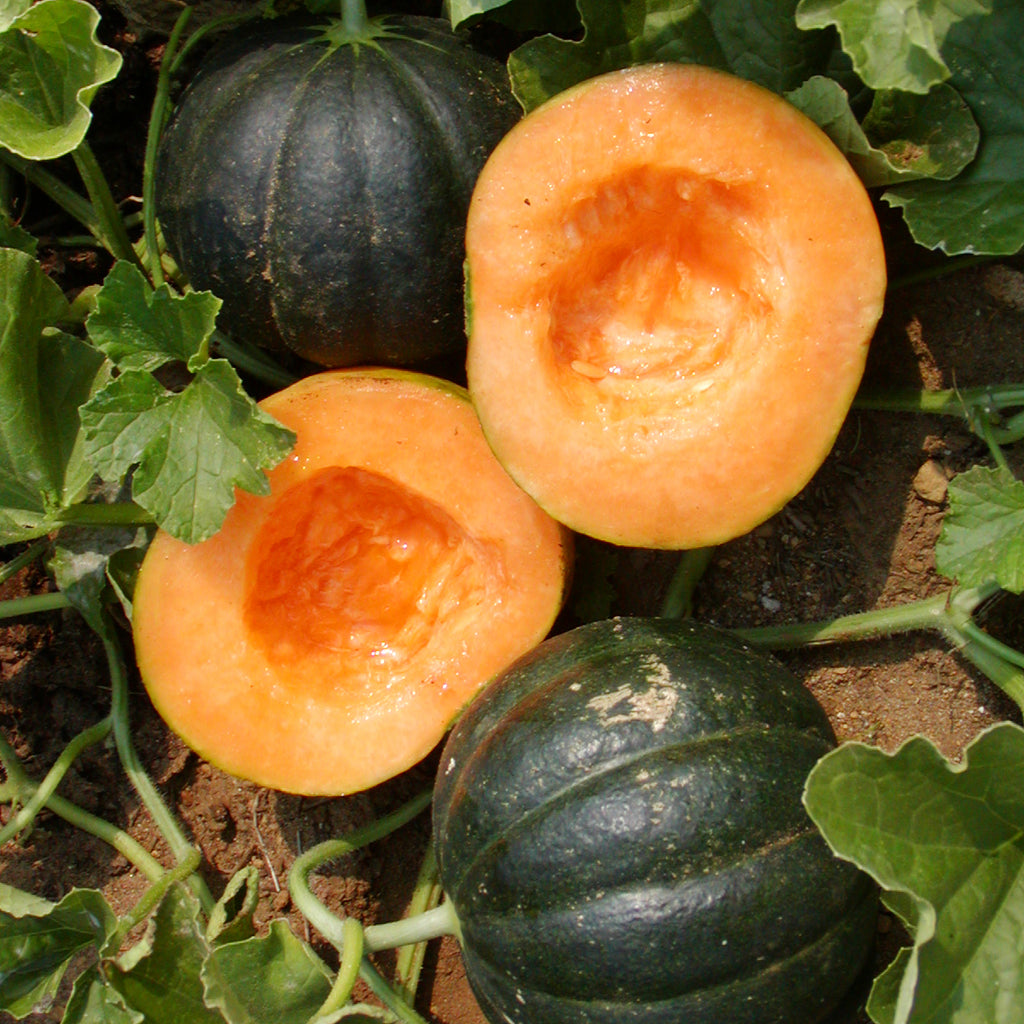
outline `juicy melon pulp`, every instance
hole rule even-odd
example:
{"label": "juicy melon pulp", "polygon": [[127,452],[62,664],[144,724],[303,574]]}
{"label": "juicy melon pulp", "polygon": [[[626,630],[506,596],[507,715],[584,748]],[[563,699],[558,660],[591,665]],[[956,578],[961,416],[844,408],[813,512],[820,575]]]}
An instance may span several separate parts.
{"label": "juicy melon pulp", "polygon": [[202,756],[230,773],[279,790],[308,794],[340,794],[365,789],[417,763],[440,741],[456,714],[487,680],[546,636],[561,606],[568,573],[568,534],[514,484],[492,456],[465,391],[434,378],[398,371],[357,371],[318,373],[263,401],[262,408],[297,433],[292,455],[268,473],[272,493],[267,498],[240,493],[220,532],[195,547],[158,532],[144,560],[134,597],[133,626],[139,668],[154,705],[174,731]]}
{"label": "juicy melon pulp", "polygon": [[489,443],[509,472],[549,513],[575,530],[616,544],[686,549],[719,543],[746,532],[775,512],[804,486],[826,457],[852,402],[884,299],[886,276],[881,236],[870,199],[843,155],[814,123],[773,93],[731,75],[692,65],[657,64],[606,74],[582,83],[527,115],[498,145],[477,181],[467,225],[468,383]]}

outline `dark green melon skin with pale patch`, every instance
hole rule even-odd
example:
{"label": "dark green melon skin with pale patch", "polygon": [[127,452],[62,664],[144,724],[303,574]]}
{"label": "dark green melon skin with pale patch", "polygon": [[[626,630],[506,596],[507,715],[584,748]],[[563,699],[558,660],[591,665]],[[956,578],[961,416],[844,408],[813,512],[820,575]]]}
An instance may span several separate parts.
{"label": "dark green melon skin with pale patch", "polygon": [[864,873],[834,857],[802,807],[803,782],[814,763],[836,743],[823,708],[780,662],[712,626],[637,617],[593,623],[548,640],[491,683],[459,720],[443,750],[435,788],[434,829],[441,881],[459,917],[467,976],[489,1020],[530,1024],[815,1024],[828,1018],[855,984],[872,950],[877,920],[877,887]]}
{"label": "dark green melon skin with pale patch", "polygon": [[223,302],[218,325],[239,338],[272,349],[289,350],[314,363],[330,367],[367,364],[421,366],[463,354],[465,347],[462,294],[465,219],[472,188],[488,154],[523,113],[512,95],[504,66],[454,34],[444,20],[411,16],[384,17],[371,23],[384,32],[369,40],[331,47],[324,37],[327,18],[303,17],[263,21],[229,36],[210,53],[184,91],[162,136],[155,175],[157,213],[171,253],[195,288],[213,291]]}

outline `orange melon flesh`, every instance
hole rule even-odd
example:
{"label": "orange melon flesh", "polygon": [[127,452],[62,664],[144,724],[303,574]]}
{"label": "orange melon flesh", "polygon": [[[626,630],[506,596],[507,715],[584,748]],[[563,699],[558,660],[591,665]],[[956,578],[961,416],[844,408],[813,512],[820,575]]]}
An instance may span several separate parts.
{"label": "orange melon flesh", "polygon": [[453,719],[484,682],[546,636],[562,603],[568,569],[568,534],[513,483],[491,454],[465,391],[432,378],[402,371],[344,371],[313,375],[260,403],[265,410],[298,434],[292,455],[269,473],[270,497],[240,493],[221,530],[209,540],[191,547],[160,531],[145,556],[134,598],[133,629],[140,672],[157,711],[192,748],[227,772],[279,790],[307,794],[344,794],[368,788],[419,762],[440,741]]}
{"label": "orange melon flesh", "polygon": [[555,97],[525,117],[496,148],[476,183],[467,226],[468,386],[488,439],[509,473],[552,515],[578,532],[623,545],[677,549],[712,545],[745,533],[777,511],[806,484],[830,451],[863,374],[868,346],[883,306],[886,277],[881,235],[871,201],[846,159],[817,126],[778,96],[740,78],[694,65],[657,64],[601,75]]}

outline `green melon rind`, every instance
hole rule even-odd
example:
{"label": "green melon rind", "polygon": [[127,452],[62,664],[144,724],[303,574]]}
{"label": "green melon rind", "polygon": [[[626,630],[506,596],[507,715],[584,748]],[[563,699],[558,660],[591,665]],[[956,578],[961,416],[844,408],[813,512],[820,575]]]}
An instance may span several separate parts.
{"label": "green melon rind", "polygon": [[[720,1022],[726,1020],[812,1024],[837,1003],[859,972],[871,947],[877,910],[877,888],[853,866],[835,859],[807,817],[799,798],[807,771],[835,742],[827,716],[812,696],[780,663],[720,631],[691,622],[625,618],[586,626],[550,640],[517,662],[476,700],[456,725],[442,756],[435,793],[435,831],[442,882],[460,917],[468,975],[482,1003],[515,1022]],[[651,816],[660,801],[666,828],[651,828]]]}

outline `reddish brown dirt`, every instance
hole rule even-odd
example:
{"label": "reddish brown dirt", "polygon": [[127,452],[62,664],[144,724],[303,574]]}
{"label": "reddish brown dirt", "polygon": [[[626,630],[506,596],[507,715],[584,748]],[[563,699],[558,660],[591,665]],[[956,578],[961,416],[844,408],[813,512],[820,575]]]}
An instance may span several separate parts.
{"label": "reddish brown dirt", "polygon": [[[984,446],[956,420],[933,416],[854,411],[828,460],[804,492],[768,523],[717,551],[696,595],[695,616],[728,627],[822,619],[938,593],[947,585],[934,571],[934,545],[945,509],[943,480],[986,456]],[[432,784],[432,760],[376,790],[348,798],[312,800],[271,792],[227,776],[189,753],[156,716],[138,682],[132,682],[134,737],[145,765],[203,853],[205,878],[216,893],[239,868],[254,864],[260,876],[259,924],[282,915],[330,961],[334,953],[295,911],[284,883],[296,853],[378,817]],[[864,740],[891,750],[912,735],[925,734],[953,758],[982,728],[1003,718],[1019,719],[1012,705],[938,637],[917,633],[897,638],[824,647],[780,655],[826,707],[840,739]],[[873,347],[868,384],[940,387],[1024,380],[1024,260],[999,261],[892,292]],[[33,776],[40,778],[69,739],[107,712],[109,690],[102,648],[74,612],[52,612],[0,627],[0,726]],[[45,813],[30,833],[0,850],[0,881],[55,900],[75,886],[100,887],[117,910],[129,908],[145,886],[123,857]],[[372,923],[401,915],[428,842],[429,824],[425,816],[393,837],[336,863],[316,876],[314,889],[334,910]],[[60,789],[70,800],[122,827],[161,858],[168,854],[123,774],[113,750],[103,746],[82,756]],[[420,1009],[438,1024],[478,1024],[483,1021],[466,983],[454,941],[435,943],[428,957]],[[675,560],[662,553],[619,551],[614,613],[656,613]],[[1009,596],[990,609],[984,623],[1005,640],[1024,647],[1023,602]],[[893,277],[923,261],[906,243],[896,219],[881,210],[894,257]],[[122,36],[143,101],[154,54]],[[47,585],[39,569],[30,569],[0,588],[0,599],[38,591]],[[893,939],[880,942],[879,962],[892,953]],[[60,1019],[56,1010],[34,1016],[35,1023]],[[1019,474],[1024,468],[1020,447],[1010,453]],[[121,141],[113,128],[105,137],[112,148]]]}

